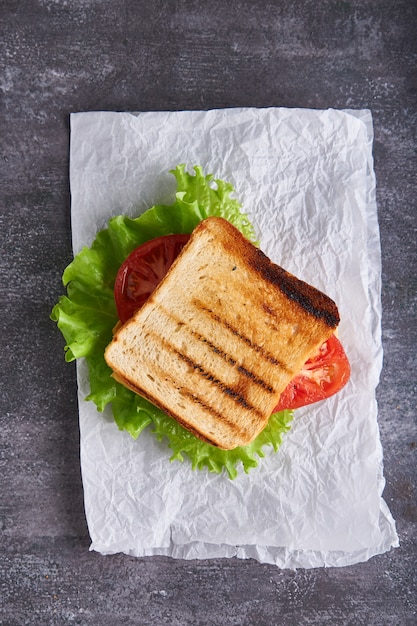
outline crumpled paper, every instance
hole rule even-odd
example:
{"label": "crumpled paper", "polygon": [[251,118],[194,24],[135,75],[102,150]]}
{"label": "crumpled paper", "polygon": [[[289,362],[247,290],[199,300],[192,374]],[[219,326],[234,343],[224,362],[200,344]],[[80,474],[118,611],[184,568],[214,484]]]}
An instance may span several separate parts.
{"label": "crumpled paper", "polygon": [[382,365],[380,285],[380,251],[372,155],[372,119],[369,111],[240,108],[204,111],[125,113],[102,112],[78,113],[71,115],[70,173],[74,253],[89,243],[113,214],[136,216],[157,202],[172,202],[176,182],[168,171],[180,163],[203,166],[204,171],[231,182],[257,230],[263,251],[280,265],[329,294],[337,302],[341,316],[339,335],[352,364],[351,380],[341,393],[327,401],[296,411],[293,425],[277,454],[269,449],[257,468],[231,481],[227,476],[191,470],[189,463],[169,462],[170,450],[146,431],[135,441],[114,425],[110,410],[98,414],[93,404],[84,400],[89,390],[85,362],[78,362],[81,461],[86,515],[93,549],[103,554],[164,555],[187,559],[227,557],[252,558],[284,568],[342,566],[360,562],[398,545],[395,523],[382,496],[384,485],[375,393]]}

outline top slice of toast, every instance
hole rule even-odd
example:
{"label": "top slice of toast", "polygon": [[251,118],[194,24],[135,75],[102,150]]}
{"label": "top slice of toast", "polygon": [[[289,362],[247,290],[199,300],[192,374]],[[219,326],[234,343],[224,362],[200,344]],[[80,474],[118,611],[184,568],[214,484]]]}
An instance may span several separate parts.
{"label": "top slice of toast", "polygon": [[200,223],[165,277],[144,305],[115,334],[105,353],[105,358],[118,381],[155,404],[204,441],[224,449],[248,445],[264,428],[283,390],[313,352],[333,333],[339,322],[338,308],[329,297],[273,263],[224,218],[210,217]]}

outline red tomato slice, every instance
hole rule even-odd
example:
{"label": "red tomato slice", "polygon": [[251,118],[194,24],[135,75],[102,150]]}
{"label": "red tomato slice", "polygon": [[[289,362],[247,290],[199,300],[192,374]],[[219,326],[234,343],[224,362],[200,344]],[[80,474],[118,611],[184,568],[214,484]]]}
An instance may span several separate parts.
{"label": "red tomato slice", "polygon": [[317,354],[306,362],[303,368],[286,387],[280,397],[279,403],[273,412],[281,411],[285,409],[295,409],[327,398],[338,392],[348,382],[350,375],[350,367],[348,359],[340,342],[333,334],[320,348]]}
{"label": "red tomato slice", "polygon": [[116,277],[114,291],[116,306],[119,318],[122,323],[126,322],[145,302],[163,278],[178,255],[189,239],[190,235],[186,234],[174,234],[155,238],[138,247],[129,255],[121,266]]}

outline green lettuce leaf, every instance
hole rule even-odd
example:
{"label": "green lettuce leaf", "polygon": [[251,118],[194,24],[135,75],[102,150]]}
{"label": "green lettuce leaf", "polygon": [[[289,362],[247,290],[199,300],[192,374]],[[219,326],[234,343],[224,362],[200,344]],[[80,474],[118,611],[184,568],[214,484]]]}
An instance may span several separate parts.
{"label": "green lettuce leaf", "polygon": [[99,232],[91,246],[82,249],[63,272],[63,283],[67,291],[52,309],[51,319],[56,322],[66,341],[65,356],[67,361],[85,357],[88,365],[90,389],[87,399],[93,401],[100,412],[111,402],[114,419],[119,429],[128,431],[133,438],[137,438],[145,427],[150,427],[159,440],[166,438],[172,453],[171,460],[183,461],[184,455],[189,458],[194,469],[206,469],[220,474],[225,468],[230,478],[236,477],[238,465],[242,463],[245,473],[257,465],[257,458],[264,456],[263,447],[268,445],[277,450],[292,421],[292,411],[285,411],[272,415],[266,428],[249,446],[224,451],[201,441],[149,402],[116,382],[111,376],[111,371],[104,359],[104,350],[112,338],[113,329],[118,320],[113,293],[114,283],[119,267],[133,249],[152,238],[167,234],[190,233],[200,221],[210,216],[222,216],[236,226],[249,240],[256,243],[254,228],[241,209],[240,203],[231,197],[234,190],[231,184],[204,174],[201,167],[195,166],[193,175],[187,172],[183,164],[172,171],[177,183],[177,191],[172,205],[155,205],[137,218],[118,216],[111,219],[107,228]]}

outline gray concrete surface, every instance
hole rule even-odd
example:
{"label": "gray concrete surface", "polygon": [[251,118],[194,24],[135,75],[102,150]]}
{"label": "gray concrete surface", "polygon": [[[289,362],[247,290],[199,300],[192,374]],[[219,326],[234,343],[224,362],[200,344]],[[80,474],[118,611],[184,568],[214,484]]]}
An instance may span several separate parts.
{"label": "gray concrete surface", "polygon": [[[1,470],[0,623],[6,626],[78,624],[108,626],[125,625],[295,625],[410,626],[417,623],[416,580],[416,340],[417,4],[410,0],[324,0],[228,2],[192,0],[167,1],[123,0],[4,0],[0,5],[0,134],[1,306]],[[261,106],[371,108],[375,129],[374,153],[383,261],[383,317],[384,367],[378,391],[379,418],[387,484],[384,495],[397,522],[402,547],[354,567],[291,572],[239,559],[187,562],[162,558],[133,559],[123,555],[104,557],[89,551],[80,474],[75,369],[63,361],[62,339],[47,315],[61,291],[60,274],[71,258],[68,170],[69,112],[101,109],[118,110],[201,109],[232,106]]]}

